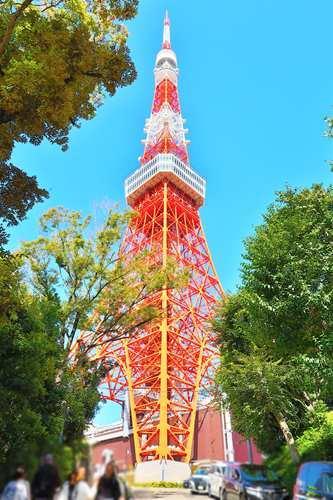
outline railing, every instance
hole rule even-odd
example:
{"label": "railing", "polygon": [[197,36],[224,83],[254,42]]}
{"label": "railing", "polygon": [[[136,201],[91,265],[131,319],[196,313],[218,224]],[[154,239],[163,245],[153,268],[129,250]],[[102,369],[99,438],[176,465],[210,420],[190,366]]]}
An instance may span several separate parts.
{"label": "railing", "polygon": [[174,174],[187,186],[192,190],[194,190],[198,195],[204,199],[206,183],[204,179],[197,174],[183,162],[173,154],[158,154],[151,160],[142,166],[125,180],[125,193],[127,198],[129,196],[156,175],[161,172],[170,172]]}

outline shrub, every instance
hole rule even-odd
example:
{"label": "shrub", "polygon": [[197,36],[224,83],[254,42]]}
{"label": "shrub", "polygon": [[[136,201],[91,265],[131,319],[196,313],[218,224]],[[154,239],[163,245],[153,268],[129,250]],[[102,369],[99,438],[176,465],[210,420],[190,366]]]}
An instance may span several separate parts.
{"label": "shrub", "polygon": [[138,487],[151,488],[180,488],[184,487],[182,483],[165,481],[156,481],[156,482],[137,483],[134,485]]}
{"label": "shrub", "polygon": [[[333,460],[333,412],[329,412],[324,414],[315,415],[312,424],[296,441],[297,446],[301,459],[301,463],[308,461],[312,461]],[[277,453],[270,456],[266,461],[266,465],[274,470],[282,479],[285,486],[291,491],[295,482],[297,471],[297,467],[292,463],[289,451],[287,447],[283,446]]]}

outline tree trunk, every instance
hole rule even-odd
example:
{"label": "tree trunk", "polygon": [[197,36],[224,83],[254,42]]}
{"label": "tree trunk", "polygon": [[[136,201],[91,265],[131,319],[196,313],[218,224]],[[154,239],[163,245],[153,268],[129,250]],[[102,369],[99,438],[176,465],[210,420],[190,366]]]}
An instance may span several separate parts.
{"label": "tree trunk", "polygon": [[314,410],[314,406],[312,401],[306,391],[303,391],[303,395],[305,400],[308,411],[313,412]]}
{"label": "tree trunk", "polygon": [[17,10],[17,11],[12,14],[9,21],[5,32],[1,40],[0,41],[0,58],[4,53],[5,51],[10,39],[16,25],[17,21],[23,12],[32,2],[32,0],[24,0],[23,2]]}
{"label": "tree trunk", "polygon": [[292,460],[294,464],[298,464],[300,462],[300,458],[295,442],[294,438],[290,430],[286,420],[283,416],[284,415],[280,414],[276,416],[276,419],[282,432],[285,439],[289,448],[290,453]]}

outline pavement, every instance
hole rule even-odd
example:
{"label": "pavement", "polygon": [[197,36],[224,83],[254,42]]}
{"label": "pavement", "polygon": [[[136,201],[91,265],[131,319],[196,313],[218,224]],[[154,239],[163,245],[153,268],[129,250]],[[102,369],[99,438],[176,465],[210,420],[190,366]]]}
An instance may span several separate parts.
{"label": "pavement", "polygon": [[[143,488],[141,489],[137,487],[134,491],[134,499],[145,499],[149,500],[158,499],[183,500],[189,500],[192,496],[189,490],[172,488]],[[198,498],[206,499],[209,498],[205,495],[197,495]]]}

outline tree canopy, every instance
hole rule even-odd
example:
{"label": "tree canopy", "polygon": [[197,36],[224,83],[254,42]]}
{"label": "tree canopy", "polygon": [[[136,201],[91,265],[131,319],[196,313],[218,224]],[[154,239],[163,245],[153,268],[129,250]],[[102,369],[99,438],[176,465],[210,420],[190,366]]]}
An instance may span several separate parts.
{"label": "tree canopy", "polygon": [[107,331],[109,342],[130,336],[139,326],[151,320],[158,312],[145,299],[165,285],[168,287],[179,286],[187,279],[186,271],[178,270],[176,263],[170,259],[165,269],[155,264],[157,260],[145,252],[131,259],[122,258],[119,253],[119,242],[125,228],[134,214],[110,210],[101,223],[95,222],[91,216],[84,217],[78,212],[70,211],[61,207],[47,211],[40,220],[42,235],[37,239],[23,244],[20,254],[26,263],[27,277],[35,294],[46,299],[59,301],[61,311],[61,321],[60,326],[61,342],[69,352],[77,339],[78,332],[87,330],[91,333],[90,342],[86,352],[94,348]]}
{"label": "tree canopy", "polygon": [[122,23],[132,18],[136,13],[138,0],[0,0],[0,159],[8,160],[15,142],[30,142],[37,145],[45,138],[52,142],[60,145],[63,150],[67,148],[69,131],[74,126],[78,126],[81,120],[90,119],[94,116],[104,94],[113,95],[118,88],[129,84],[136,78],[136,72],[126,44],[127,30]]}
{"label": "tree canopy", "polygon": [[2,402],[0,416],[0,446],[2,451],[0,459],[0,480],[9,472],[8,468],[21,460],[26,461],[27,465],[32,464],[28,454],[32,457],[44,440],[50,441],[50,447],[60,436],[62,431],[61,412],[61,403],[55,387],[56,372],[60,362],[60,352],[56,342],[57,332],[55,311],[28,294],[20,273],[20,263],[10,255],[1,255],[0,260],[0,301],[1,305],[0,320],[0,394]]}
{"label": "tree canopy", "polygon": [[127,46],[127,30],[124,23],[136,15],[138,0],[0,0],[0,246],[7,241],[6,227],[23,219],[27,210],[47,196],[47,192],[39,187],[35,178],[30,177],[17,167],[8,162],[15,144],[29,142],[38,146],[44,138],[57,144],[64,150],[68,147],[69,132],[72,127],[78,127],[81,121],[93,118],[105,95],[113,95],[118,88],[132,83],[137,74]]}
{"label": "tree canopy", "polygon": [[31,294],[23,278],[20,259],[4,253],[0,258],[0,393],[2,403],[0,414],[0,446],[2,451],[0,459],[0,485],[10,477],[18,463],[24,463],[30,473],[38,463],[39,455],[47,450],[61,455],[64,444],[73,445],[82,438],[86,426],[94,416],[100,399],[97,389],[101,374],[98,369],[93,370],[81,363],[80,370],[73,370],[67,361],[67,353],[59,341],[59,327],[61,317],[59,303]]}
{"label": "tree canopy", "polygon": [[256,228],[254,235],[246,240],[244,260],[242,267],[242,283],[238,292],[222,305],[213,325],[220,336],[221,348],[221,366],[217,380],[226,394],[232,413],[236,429],[248,437],[253,436],[264,451],[270,451],[279,446],[285,439],[294,451],[294,437],[302,434],[312,417],[312,413],[317,402],[331,399],[333,376],[333,287],[333,189],[316,185],[311,188],[301,190],[291,189],[278,193],[276,201],[267,211],[262,224]]}
{"label": "tree canopy", "polygon": [[0,161],[0,249],[7,242],[8,236],[6,227],[16,225],[25,218],[26,212],[34,206],[34,204],[41,201],[48,196],[47,192],[39,187],[35,177],[29,176],[20,169],[11,164]]}

